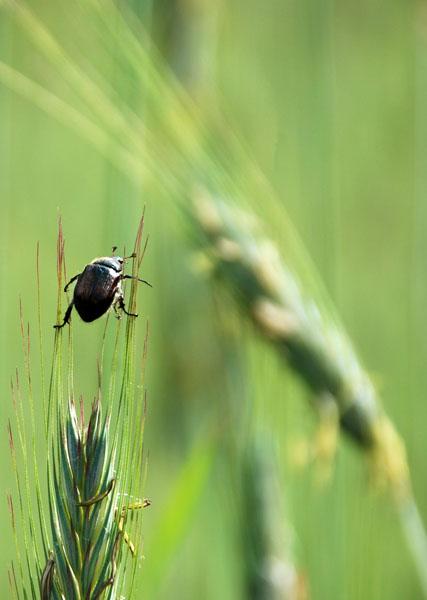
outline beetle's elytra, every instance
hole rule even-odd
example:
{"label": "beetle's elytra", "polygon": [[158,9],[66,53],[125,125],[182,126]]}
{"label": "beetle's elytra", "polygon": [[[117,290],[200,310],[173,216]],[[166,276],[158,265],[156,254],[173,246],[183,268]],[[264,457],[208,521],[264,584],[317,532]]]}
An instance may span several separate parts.
{"label": "beetle's elytra", "polygon": [[[112,306],[120,319],[117,307],[130,316],[139,316],[134,313],[130,313],[125,309],[124,297],[121,285],[121,280],[135,278],[130,275],[123,274],[124,258],[112,256],[96,258],[87,265],[83,271],[72,278],[64,288],[65,293],[71,283],[77,280],[74,290],[73,298],[65,313],[63,323],[58,325],[54,325],[55,328],[62,328],[65,324],[70,322],[71,313],[74,305],[83,322],[92,322],[104,314]],[[152,287],[147,281],[137,278],[138,280]],[[125,258],[134,258],[135,254]]]}

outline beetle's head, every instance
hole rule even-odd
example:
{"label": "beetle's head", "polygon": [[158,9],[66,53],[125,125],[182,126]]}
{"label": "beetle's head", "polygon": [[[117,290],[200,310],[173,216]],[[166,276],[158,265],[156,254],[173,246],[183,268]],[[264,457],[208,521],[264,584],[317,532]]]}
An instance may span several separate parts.
{"label": "beetle's head", "polygon": [[112,256],[114,257],[103,257],[94,259],[91,264],[103,266],[112,269],[118,273],[122,273],[123,267],[124,259],[121,257]]}

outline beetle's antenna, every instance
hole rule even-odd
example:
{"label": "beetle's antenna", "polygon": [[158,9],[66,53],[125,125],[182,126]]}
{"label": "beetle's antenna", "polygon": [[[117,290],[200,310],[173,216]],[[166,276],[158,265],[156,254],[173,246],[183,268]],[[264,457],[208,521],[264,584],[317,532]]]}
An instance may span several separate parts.
{"label": "beetle's antenna", "polygon": [[135,252],[131,254],[131,255],[123,257],[123,261],[124,260],[132,258],[135,258],[137,256]]}
{"label": "beetle's antenna", "polygon": [[112,251],[113,257],[117,249],[117,246],[113,246],[112,249]]}

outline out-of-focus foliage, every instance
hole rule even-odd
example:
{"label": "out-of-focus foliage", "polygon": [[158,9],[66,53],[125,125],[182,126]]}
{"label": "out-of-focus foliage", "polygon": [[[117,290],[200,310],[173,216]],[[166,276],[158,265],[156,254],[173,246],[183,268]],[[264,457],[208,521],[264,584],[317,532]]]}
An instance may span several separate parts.
{"label": "out-of-focus foliage", "polygon": [[[154,502],[144,519],[145,561],[140,577],[143,598],[255,598],[253,558],[267,546],[282,564],[296,564],[301,595],[308,587],[313,598],[419,598],[419,585],[391,503],[371,491],[358,450],[343,441],[339,446],[334,473],[328,487],[316,488],[315,464],[303,470],[316,424],[307,407],[309,393],[240,319],[229,299],[199,276],[184,219],[172,207],[184,192],[179,185],[172,203],[165,202],[162,176],[173,194],[173,174],[182,172],[176,151],[164,152],[169,133],[154,123],[160,154],[150,153],[145,182],[139,186],[114,166],[115,145],[96,150],[63,113],[63,122],[5,86],[0,87],[0,258],[2,335],[0,344],[1,424],[12,413],[8,381],[21,361],[18,296],[22,296],[25,316],[36,336],[36,244],[39,240],[45,363],[49,365],[55,317],[57,211],[62,214],[68,275],[76,274],[93,257],[107,254],[113,244],[130,248],[143,203],[147,204],[146,229],[151,235],[141,274],[153,284],[137,311],[151,320],[147,369],[148,409],[145,436],[149,459],[146,493]],[[265,3],[237,0],[212,4],[206,0],[118,3],[139,40],[160,52],[199,107],[191,116],[204,119],[209,132],[204,151],[217,158],[206,164],[204,176],[223,183],[222,160],[230,166],[240,183],[255,177],[223,155],[223,139],[238,140],[266,176],[299,231],[356,348],[381,392],[385,407],[406,442],[414,487],[423,518],[427,520],[425,429],[427,271],[425,265],[427,122],[425,105],[427,34],[422,4],[398,0],[388,3],[271,0]],[[148,94],[122,57],[128,38],[123,22],[106,11],[104,20],[115,25],[108,36],[100,14],[85,10],[85,3],[31,1],[28,6],[94,84],[106,89],[128,124],[134,113],[155,122],[154,93]],[[67,68],[49,63],[3,1],[0,5],[0,60],[66,99],[90,120],[94,111],[61,73]],[[260,430],[271,438],[266,449],[281,497],[271,508],[285,539],[265,538],[253,554],[249,550],[261,521],[249,516],[263,504],[247,497],[257,487],[248,464],[252,443]],[[75,392],[91,399],[96,393],[97,375],[94,367],[105,323],[83,324],[74,314]],[[292,245],[269,203],[259,195],[251,201],[284,250]],[[0,590],[8,597],[6,567],[14,557],[11,542],[0,549],[4,575]],[[191,152],[194,133],[178,118],[176,125]],[[13,488],[12,468],[3,468],[3,490]],[[311,272],[301,271],[301,282],[311,289]],[[6,532],[9,518],[5,499],[1,522]],[[145,335],[145,318],[138,323],[141,345]],[[150,43],[145,39],[137,19],[142,20]],[[158,94],[158,115],[166,99]],[[4,425],[3,456],[8,452]],[[36,343],[32,361],[38,362]]]}

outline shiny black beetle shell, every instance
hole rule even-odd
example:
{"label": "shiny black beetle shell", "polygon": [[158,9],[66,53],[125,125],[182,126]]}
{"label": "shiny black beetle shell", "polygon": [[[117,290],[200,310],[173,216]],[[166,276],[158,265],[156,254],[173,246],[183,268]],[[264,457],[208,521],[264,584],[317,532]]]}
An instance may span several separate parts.
{"label": "shiny black beetle shell", "polygon": [[[73,298],[66,311],[62,323],[53,325],[58,330],[69,324],[73,306],[84,322],[92,322],[104,314],[110,307],[114,308],[117,318],[122,318],[117,308],[130,317],[138,317],[137,313],[127,312],[120,282],[124,279],[133,279],[142,282],[151,287],[150,282],[133,275],[123,275],[124,258],[114,256],[97,258],[87,265],[82,273],[75,275],[67,284],[64,289],[65,293],[73,282],[77,281],[74,289]],[[134,253],[127,258],[135,258],[136,254]]]}
{"label": "shiny black beetle shell", "polygon": [[89,263],[78,277],[74,290],[73,299],[74,305],[82,320],[86,322],[92,322],[101,316],[122,296],[121,287],[121,283],[123,267],[123,259],[119,257],[101,257]]}

